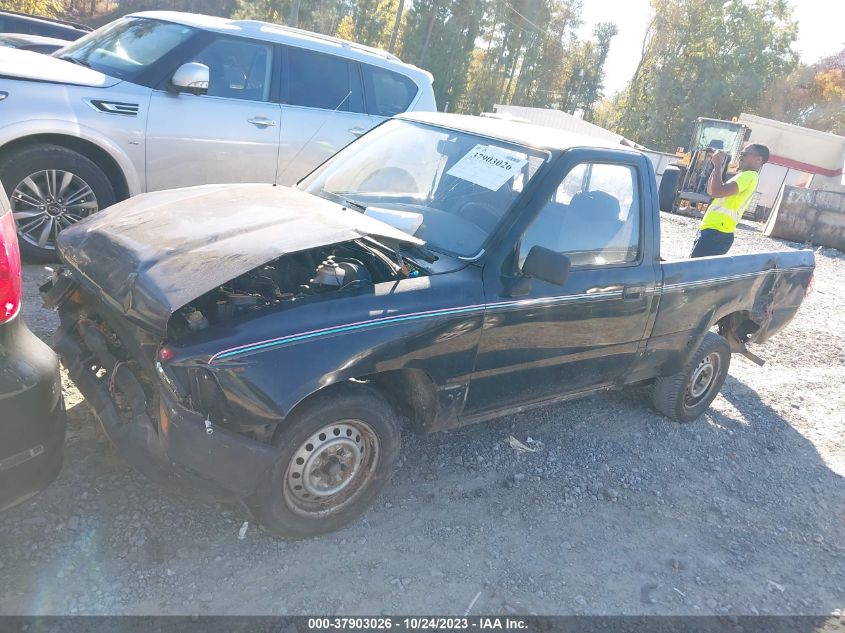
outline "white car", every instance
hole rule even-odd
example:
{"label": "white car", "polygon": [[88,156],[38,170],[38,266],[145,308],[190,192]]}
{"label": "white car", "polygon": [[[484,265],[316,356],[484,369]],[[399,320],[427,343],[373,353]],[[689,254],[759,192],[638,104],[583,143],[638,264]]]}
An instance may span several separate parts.
{"label": "white car", "polygon": [[58,231],[117,201],[142,192],[209,183],[252,182],[292,184],[357,137],[390,116],[404,111],[436,111],[431,75],[386,52],[318,34],[256,21],[238,21],[179,12],[143,12],[120,18],[49,56],[0,48],[0,179],[11,200],[23,253],[31,259],[52,260]]}

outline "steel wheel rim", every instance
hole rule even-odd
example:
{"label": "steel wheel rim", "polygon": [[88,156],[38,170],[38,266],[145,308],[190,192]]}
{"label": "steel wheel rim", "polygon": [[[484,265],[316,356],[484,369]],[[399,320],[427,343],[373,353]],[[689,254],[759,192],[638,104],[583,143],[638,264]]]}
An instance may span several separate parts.
{"label": "steel wheel rim", "polygon": [[76,174],[63,170],[42,170],[31,174],[19,182],[13,190],[10,198],[14,218],[17,224],[19,238],[31,245],[41,248],[51,250],[55,249],[55,239],[60,231],[78,222],[99,209],[95,194],[89,184]]}
{"label": "steel wheel rim", "polygon": [[721,361],[720,355],[714,352],[705,356],[693,372],[689,379],[686,392],[685,403],[686,407],[693,407],[705,399],[710,392],[720,369]]}
{"label": "steel wheel rim", "polygon": [[348,506],[367,486],[374,476],[379,456],[379,438],[370,425],[360,420],[342,420],[324,426],[309,436],[295,451],[286,470],[284,484],[284,496],[289,506],[299,514],[312,517],[335,513]]}

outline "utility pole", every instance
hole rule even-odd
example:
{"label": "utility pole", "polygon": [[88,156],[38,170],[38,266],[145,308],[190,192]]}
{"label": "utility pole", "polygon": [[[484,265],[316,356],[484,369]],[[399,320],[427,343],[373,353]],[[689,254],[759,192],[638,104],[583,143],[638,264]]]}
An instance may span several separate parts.
{"label": "utility pole", "polygon": [[401,19],[404,7],[404,0],[398,0],[397,11],[388,49],[389,53],[394,53],[396,42],[397,42]]}
{"label": "utility pole", "polygon": [[288,25],[295,28],[298,27],[298,19],[301,2],[301,0],[293,0],[288,21]]}

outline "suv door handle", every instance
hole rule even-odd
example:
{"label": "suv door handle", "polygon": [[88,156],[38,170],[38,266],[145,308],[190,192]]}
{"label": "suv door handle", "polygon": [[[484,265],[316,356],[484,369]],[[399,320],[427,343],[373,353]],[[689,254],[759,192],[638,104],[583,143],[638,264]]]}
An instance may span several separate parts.
{"label": "suv door handle", "polygon": [[263,117],[254,117],[246,121],[252,124],[261,127],[271,127],[276,125],[274,121],[270,119]]}
{"label": "suv door handle", "polygon": [[348,130],[350,133],[357,137],[359,137],[368,131],[364,128],[360,127],[353,127]]}
{"label": "suv door handle", "polygon": [[623,300],[633,300],[640,299],[644,295],[646,290],[645,286],[639,285],[641,286],[628,286],[624,287],[623,292]]}

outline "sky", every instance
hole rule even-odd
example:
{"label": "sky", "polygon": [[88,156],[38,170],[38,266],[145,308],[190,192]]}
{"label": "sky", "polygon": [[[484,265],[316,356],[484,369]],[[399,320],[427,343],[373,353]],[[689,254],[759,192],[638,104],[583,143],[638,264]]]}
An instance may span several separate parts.
{"label": "sky", "polygon": [[[594,24],[603,21],[614,21],[619,28],[619,34],[613,38],[605,67],[605,94],[610,95],[619,90],[623,89],[635,70],[640,57],[644,35],[651,17],[651,11],[648,0],[584,0],[582,14],[584,22],[579,32],[580,37],[590,37]],[[811,63],[841,50],[845,44],[845,2],[841,0],[791,0],[791,4],[799,27],[798,39],[794,46],[802,61]]]}

